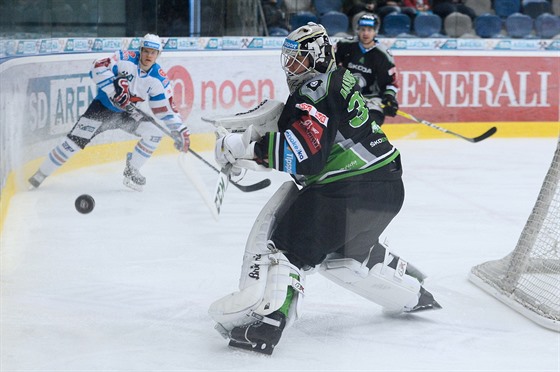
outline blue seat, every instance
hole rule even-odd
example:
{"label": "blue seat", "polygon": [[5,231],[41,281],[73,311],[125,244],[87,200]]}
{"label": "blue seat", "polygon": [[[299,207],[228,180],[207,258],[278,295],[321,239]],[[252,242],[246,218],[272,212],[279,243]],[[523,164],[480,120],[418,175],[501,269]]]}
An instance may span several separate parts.
{"label": "blue seat", "polygon": [[349,20],[346,14],[336,11],[331,11],[324,14],[319,17],[319,23],[323,25],[327,31],[328,35],[331,36],[335,35],[339,33],[347,32],[349,27]]}
{"label": "blue seat", "polygon": [[283,28],[277,27],[272,27],[268,29],[269,36],[287,36],[289,33],[289,31]]}
{"label": "blue seat", "polygon": [[289,22],[290,22],[291,29],[294,30],[302,26],[307,24],[309,22],[313,22],[317,23],[318,22],[318,18],[314,13],[306,11],[302,11],[291,15]]}
{"label": "blue seat", "polygon": [[552,38],[560,33],[560,17],[556,15],[546,13],[539,16],[535,19],[535,31],[537,36],[541,38]]}
{"label": "blue seat", "polygon": [[419,13],[415,18],[413,23],[414,27],[415,34],[420,37],[430,37],[436,35],[440,35],[442,27],[442,20],[439,16],[435,14],[425,13]]}
{"label": "blue seat", "polygon": [[391,13],[384,17],[382,22],[383,34],[389,37],[393,37],[397,36],[401,34],[408,34],[411,29],[411,22],[410,18],[406,15],[401,13]]}
{"label": "blue seat", "polygon": [[482,38],[493,38],[499,36],[501,32],[502,28],[502,20],[499,16],[491,14],[484,14],[476,17],[474,26],[476,35],[480,36]]}
{"label": "blue seat", "polygon": [[533,26],[533,19],[529,16],[518,12],[512,14],[505,19],[505,28],[507,35],[513,38],[523,38],[527,37],[532,34]]}
{"label": "blue seat", "polygon": [[521,6],[521,0],[494,0],[494,6],[495,14],[500,17],[505,18],[514,13],[520,12]]}
{"label": "blue seat", "polygon": [[535,19],[542,14],[547,13],[552,13],[552,7],[550,2],[546,0],[532,0],[529,2],[524,3],[522,9],[522,13],[530,16],[531,18]]}
{"label": "blue seat", "polygon": [[342,5],[343,1],[341,0],[314,0],[313,3],[317,14],[320,16],[327,13],[331,11],[342,11]]}

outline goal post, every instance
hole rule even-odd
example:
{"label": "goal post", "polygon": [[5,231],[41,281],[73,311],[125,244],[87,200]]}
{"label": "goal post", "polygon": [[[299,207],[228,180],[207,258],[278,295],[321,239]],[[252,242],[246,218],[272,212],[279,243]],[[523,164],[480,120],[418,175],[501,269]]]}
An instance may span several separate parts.
{"label": "goal post", "polygon": [[558,142],[551,165],[546,175],[536,202],[521,234],[514,250],[502,259],[485,262],[473,267],[469,275],[469,280],[479,287],[541,326],[560,332],[560,136]]}

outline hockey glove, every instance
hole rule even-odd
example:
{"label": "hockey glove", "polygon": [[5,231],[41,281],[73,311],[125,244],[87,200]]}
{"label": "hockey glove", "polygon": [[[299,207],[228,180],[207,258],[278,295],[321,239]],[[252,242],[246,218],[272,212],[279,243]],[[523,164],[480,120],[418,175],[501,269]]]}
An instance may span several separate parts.
{"label": "hockey glove", "polygon": [[361,73],[354,73],[352,74],[357,81],[357,82],[360,87],[360,88],[364,88],[366,85],[367,84],[365,79]]}
{"label": "hockey glove", "polygon": [[394,95],[389,93],[385,93],[382,98],[383,112],[386,116],[390,116],[393,117],[397,115],[397,112],[399,108],[399,106],[395,96]]}
{"label": "hockey glove", "polygon": [[176,149],[180,151],[185,153],[188,152],[190,145],[190,134],[189,129],[185,127],[179,131],[174,131],[171,133],[174,139],[174,145]]}
{"label": "hockey glove", "polygon": [[115,93],[112,99],[113,103],[118,107],[126,111],[127,111],[127,106],[131,105],[131,95],[129,89],[129,81],[125,76],[121,76],[114,80]]}

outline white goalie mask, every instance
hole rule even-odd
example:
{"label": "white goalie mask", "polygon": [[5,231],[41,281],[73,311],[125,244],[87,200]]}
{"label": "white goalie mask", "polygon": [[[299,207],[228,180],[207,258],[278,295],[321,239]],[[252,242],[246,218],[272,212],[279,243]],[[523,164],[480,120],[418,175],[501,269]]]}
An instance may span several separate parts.
{"label": "white goalie mask", "polygon": [[300,27],[290,33],[286,38],[282,47],[281,62],[287,78],[287,83],[291,94],[295,91],[305,82],[318,74],[328,72],[336,67],[335,60],[331,44],[326,31],[322,25],[310,22],[308,24]]}

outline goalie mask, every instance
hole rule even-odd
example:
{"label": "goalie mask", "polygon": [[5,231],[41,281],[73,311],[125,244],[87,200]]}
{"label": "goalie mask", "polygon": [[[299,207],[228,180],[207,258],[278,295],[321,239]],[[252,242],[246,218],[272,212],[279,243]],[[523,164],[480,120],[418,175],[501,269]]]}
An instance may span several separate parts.
{"label": "goalie mask", "polygon": [[329,39],[325,28],[321,25],[310,22],[308,24],[300,27],[289,34],[285,40],[282,49],[282,67],[286,74],[287,79],[287,83],[291,93],[297,90],[306,81],[319,74],[328,72],[336,67],[332,46]]}

